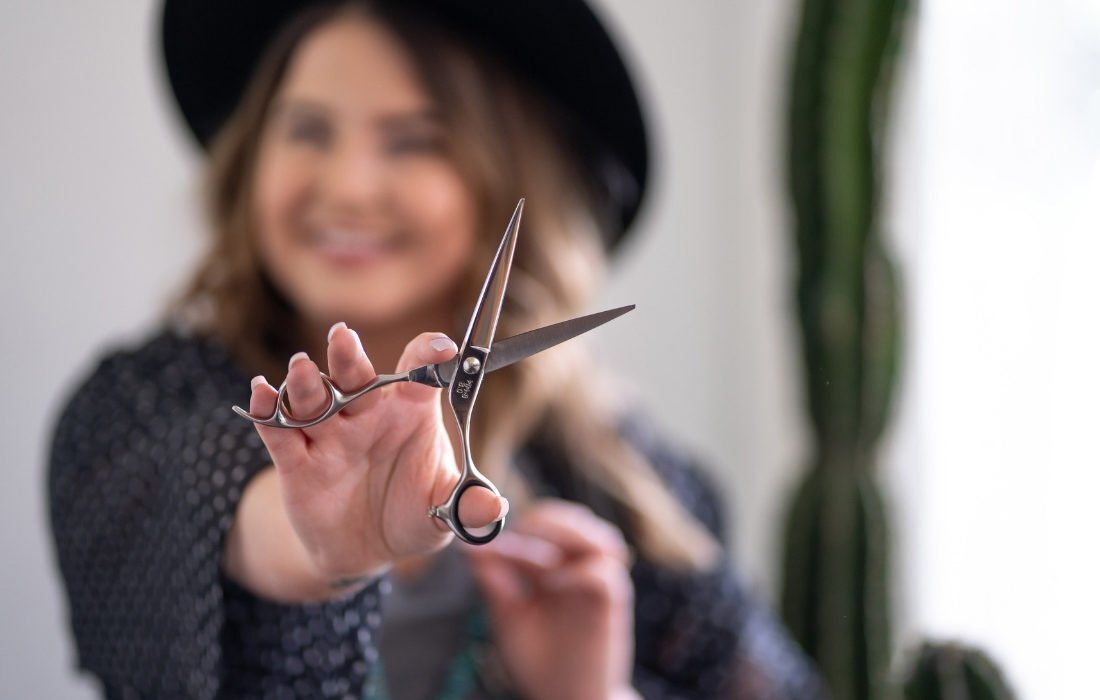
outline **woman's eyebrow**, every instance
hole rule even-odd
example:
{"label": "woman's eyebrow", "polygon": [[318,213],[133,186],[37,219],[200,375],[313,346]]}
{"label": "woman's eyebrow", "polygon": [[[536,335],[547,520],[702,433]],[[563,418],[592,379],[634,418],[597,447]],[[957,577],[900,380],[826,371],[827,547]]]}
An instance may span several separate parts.
{"label": "woman's eyebrow", "polygon": [[298,98],[284,98],[275,102],[270,110],[273,117],[292,116],[299,114],[307,116],[316,115],[324,116],[330,113],[323,103],[306,99]]}
{"label": "woman's eyebrow", "polygon": [[[378,128],[390,130],[414,127],[436,127],[441,125],[443,120],[439,111],[431,106],[426,108],[384,112],[371,117],[370,122]],[[284,98],[275,102],[271,108],[271,116],[276,119],[285,117],[306,116],[330,116],[333,112],[324,103],[306,98]]]}
{"label": "woman's eyebrow", "polygon": [[414,126],[428,126],[435,127],[442,124],[442,118],[438,110],[431,108],[422,108],[424,109],[385,113],[377,116],[373,121],[380,127],[384,129],[399,128]]}

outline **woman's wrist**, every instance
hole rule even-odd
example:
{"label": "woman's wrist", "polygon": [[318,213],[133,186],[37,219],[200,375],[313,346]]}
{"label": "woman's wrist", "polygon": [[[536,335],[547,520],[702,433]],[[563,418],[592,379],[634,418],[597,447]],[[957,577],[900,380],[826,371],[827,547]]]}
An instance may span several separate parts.
{"label": "woman's wrist", "polygon": [[365,573],[355,575],[331,577],[327,579],[327,583],[328,589],[337,593],[343,595],[358,591],[367,586],[380,580],[392,567],[391,565],[380,567]]}
{"label": "woman's wrist", "polygon": [[254,594],[280,603],[306,603],[342,598],[363,588],[383,576],[391,568],[392,562],[379,562],[361,571],[329,569],[319,565],[298,536],[286,516],[274,467],[270,467],[254,477],[247,486],[237,509],[236,518],[226,539],[223,566],[227,575],[240,585]]}

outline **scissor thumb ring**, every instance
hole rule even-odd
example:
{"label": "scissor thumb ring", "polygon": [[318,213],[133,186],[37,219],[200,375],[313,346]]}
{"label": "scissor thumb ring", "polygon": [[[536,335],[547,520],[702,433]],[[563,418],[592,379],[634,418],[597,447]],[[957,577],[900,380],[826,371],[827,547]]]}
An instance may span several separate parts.
{"label": "scissor thumb ring", "polygon": [[485,478],[471,465],[468,472],[462,480],[452,491],[450,496],[443,504],[432,506],[428,509],[428,514],[443,521],[458,538],[470,544],[485,544],[493,540],[503,529],[505,518],[503,517],[489,525],[489,530],[483,534],[476,534],[467,529],[459,518],[459,502],[461,498],[469,489],[478,487],[487,489],[500,498],[500,493],[494,484]]}

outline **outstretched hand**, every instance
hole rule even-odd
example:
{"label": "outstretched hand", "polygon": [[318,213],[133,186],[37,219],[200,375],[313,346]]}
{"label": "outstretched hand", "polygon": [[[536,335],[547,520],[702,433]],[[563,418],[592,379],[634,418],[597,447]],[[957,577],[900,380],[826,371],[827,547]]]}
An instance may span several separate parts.
{"label": "outstretched hand", "polygon": [[[439,389],[405,382],[367,394],[320,424],[302,430],[255,426],[276,466],[285,513],[319,574],[330,581],[378,574],[403,557],[437,551],[454,537],[445,524],[427,514],[430,506],[445,502],[461,476],[443,419]],[[329,332],[328,374],[341,390],[351,391],[367,384],[377,375],[356,332],[339,323]],[[310,419],[328,407],[329,396],[315,363],[302,352],[291,358],[287,382],[288,399],[295,419]],[[448,360],[458,352],[454,343],[442,333],[423,333],[407,344],[396,371]],[[470,489],[459,504],[461,520],[472,528],[486,526],[499,519],[507,509],[505,500],[484,489]],[[249,411],[254,415],[270,415],[274,409],[278,392],[261,377],[254,378]]]}

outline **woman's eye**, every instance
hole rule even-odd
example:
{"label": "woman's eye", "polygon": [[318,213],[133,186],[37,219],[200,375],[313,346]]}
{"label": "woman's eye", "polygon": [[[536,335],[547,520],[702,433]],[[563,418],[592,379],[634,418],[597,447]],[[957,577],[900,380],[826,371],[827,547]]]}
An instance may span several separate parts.
{"label": "woman's eye", "polygon": [[431,153],[438,152],[442,147],[442,140],[437,134],[405,134],[390,137],[386,143],[386,151],[392,155]]}
{"label": "woman's eye", "polygon": [[290,141],[323,147],[328,145],[331,138],[331,131],[325,124],[314,121],[309,121],[292,124],[288,130],[288,137]]}

